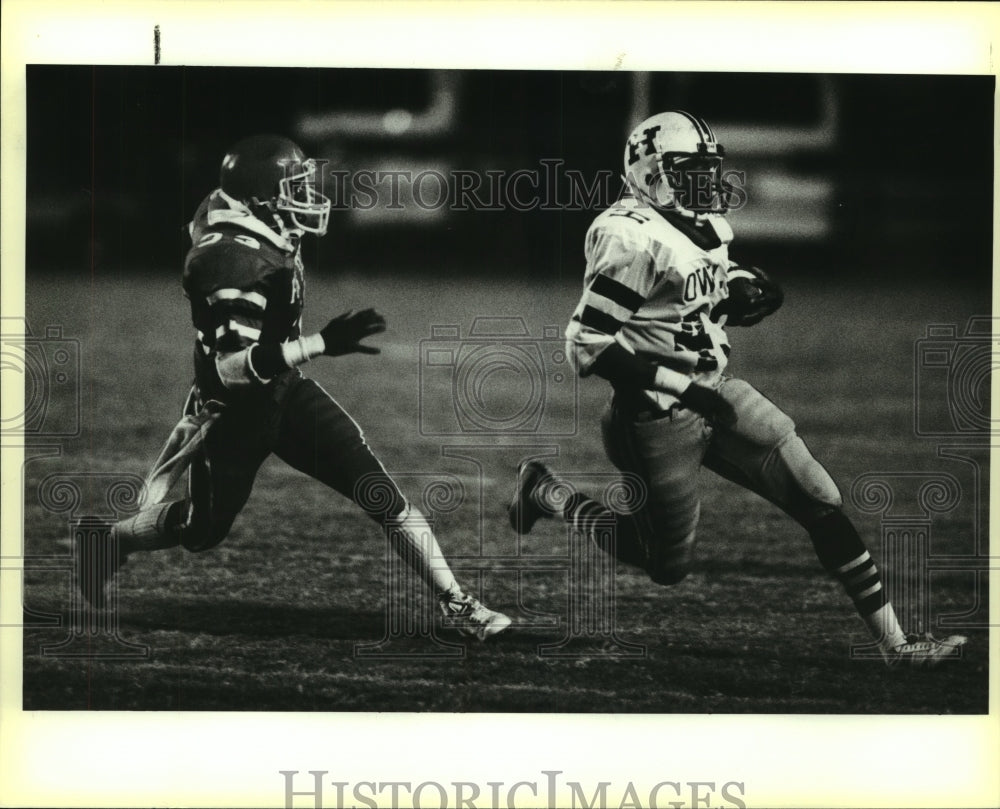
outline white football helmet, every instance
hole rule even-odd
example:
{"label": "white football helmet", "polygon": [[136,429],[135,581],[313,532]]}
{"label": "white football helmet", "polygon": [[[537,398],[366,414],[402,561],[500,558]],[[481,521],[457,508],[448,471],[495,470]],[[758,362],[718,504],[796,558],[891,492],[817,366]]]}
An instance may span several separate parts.
{"label": "white football helmet", "polygon": [[692,218],[712,213],[725,214],[732,188],[721,176],[721,166],[725,151],[705,121],[684,111],[675,110],[657,114],[640,123],[629,136],[624,151],[624,178],[631,192],[657,209],[673,211]]}

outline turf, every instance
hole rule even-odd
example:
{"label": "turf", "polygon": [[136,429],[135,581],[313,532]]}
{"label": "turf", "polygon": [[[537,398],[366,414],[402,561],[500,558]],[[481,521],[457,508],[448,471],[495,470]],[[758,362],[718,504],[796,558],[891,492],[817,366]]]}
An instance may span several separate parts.
{"label": "turf", "polygon": [[[611,611],[590,637],[558,646],[572,631],[564,529],[543,522],[519,544],[504,515],[517,459],[548,448],[558,452],[557,466],[597,490],[612,479],[596,425],[608,391],[600,381],[586,380],[549,400],[542,427],[555,435],[443,436],[455,423],[448,367],[420,374],[420,344],[436,325],[460,325],[464,337],[474,317],[521,317],[533,336],[565,323],[578,295],[577,278],[544,282],[500,277],[469,279],[313,273],[306,294],[309,328],[346,308],[377,305],[390,321],[381,356],[316,360],[307,369],[361,423],[372,446],[414,499],[443,475],[462,484],[464,501],[434,516],[441,543],[473,590],[514,617],[518,626],[489,644],[457,644],[450,634],[405,637],[379,648],[390,615],[417,616],[424,602],[407,592],[387,593],[384,542],[371,522],[347,501],[271,459],[262,468],[253,496],[223,546],[201,555],[172,550],[133,558],[118,577],[117,642],[101,631],[54,650],[75,625],[68,561],[69,516],[42,508],[37,488],[48,475],[107,474],[106,480],[144,473],[177,418],[190,378],[191,327],[176,279],[171,276],[29,276],[27,318],[36,334],[53,324],[81,344],[81,435],[63,442],[61,456],[32,459],[25,467],[26,623],[24,642],[25,709],[506,711],[519,712],[804,713],[982,713],[988,709],[985,588],[977,596],[976,573],[936,565],[923,606],[937,635],[957,630],[939,625],[943,615],[971,612],[961,631],[971,637],[963,660],[931,672],[885,670],[880,662],[850,655],[868,638],[840,588],[823,574],[801,529],[768,504],[705,471],[698,566],[681,585],[661,589],[639,573],[618,567]],[[788,279],[785,309],[754,330],[733,330],[733,369],[785,408],[846,495],[848,510],[881,560],[883,517],[860,511],[850,497],[852,483],[865,473],[951,474],[958,486],[958,503],[925,519],[933,558],[974,556],[989,527],[975,496],[989,489],[985,464],[977,487],[973,465],[940,457],[939,447],[957,440],[914,435],[915,348],[930,323],[957,324],[990,312],[986,297],[969,289],[826,278],[822,283]],[[510,415],[525,397],[522,378],[499,375],[484,382],[482,407]],[[909,478],[897,478],[893,517],[921,511]],[[943,418],[944,386],[921,389],[921,405]],[[66,402],[52,401],[50,418],[65,417]],[[101,510],[88,501],[75,516]],[[67,649],[90,651],[90,656],[68,657]]]}

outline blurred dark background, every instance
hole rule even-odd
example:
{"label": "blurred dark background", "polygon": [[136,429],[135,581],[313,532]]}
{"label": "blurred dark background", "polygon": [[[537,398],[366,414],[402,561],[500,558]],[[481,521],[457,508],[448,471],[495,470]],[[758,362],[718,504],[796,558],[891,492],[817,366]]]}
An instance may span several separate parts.
{"label": "blurred dark background", "polygon": [[[568,207],[567,169],[590,181],[607,171],[613,200],[618,191],[624,138],[633,125],[651,113],[678,106],[707,118],[728,150],[727,167],[746,172],[746,207],[730,215],[737,238],[733,257],[764,264],[781,273],[876,273],[888,277],[943,273],[951,281],[989,282],[992,257],[993,77],[605,72],[39,66],[27,67],[27,271],[65,269],[109,276],[144,271],[178,272],[188,244],[184,226],[202,197],[215,187],[220,159],[230,144],[255,131],[284,133],[348,178],[359,171],[472,172],[484,179],[526,169],[539,173],[541,206],[533,210],[454,210],[415,206],[406,192],[391,206],[389,184],[378,186],[378,203],[365,209],[340,199],[328,237],[306,242],[314,273],[344,268],[502,273],[580,278],[584,231],[603,202]],[[427,199],[437,199],[440,185],[431,180],[422,189]],[[540,161],[563,161],[554,175]],[[490,200],[485,183],[477,195]]]}

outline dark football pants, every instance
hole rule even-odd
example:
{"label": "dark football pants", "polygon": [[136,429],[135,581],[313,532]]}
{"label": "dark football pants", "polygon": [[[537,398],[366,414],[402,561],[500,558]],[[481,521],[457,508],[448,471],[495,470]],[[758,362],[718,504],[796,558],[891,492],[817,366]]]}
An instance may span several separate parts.
{"label": "dark football pants", "polygon": [[345,410],[314,381],[297,376],[284,392],[279,405],[252,409],[229,407],[211,428],[201,451],[189,470],[187,520],[181,528],[180,541],[187,550],[202,551],[214,547],[226,537],[236,517],[247,501],[260,465],[272,452],[294,468],[322,482],[358,504],[375,520],[398,515],[405,509],[405,498],[365,441],[361,429]]}
{"label": "dark football pants", "polygon": [[703,466],[773,502],[806,528],[843,501],[829,473],[816,461],[797,434],[792,419],[744,380],[724,379],[717,391],[734,407],[739,421],[731,428],[711,428],[701,416],[683,408],[658,418],[645,420],[611,402],[601,422],[607,456],[622,471],[638,474],[647,484],[647,502],[630,517],[618,519],[619,531],[634,531],[646,553],[648,574],[659,584],[672,584],[684,578],[690,570],[700,509],[698,477]]}

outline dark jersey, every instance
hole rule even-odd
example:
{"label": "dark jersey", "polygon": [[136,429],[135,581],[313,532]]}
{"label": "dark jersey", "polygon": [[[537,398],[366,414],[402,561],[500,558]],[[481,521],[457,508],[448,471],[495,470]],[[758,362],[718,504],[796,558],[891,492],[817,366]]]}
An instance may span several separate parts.
{"label": "dark jersey", "polygon": [[298,247],[275,235],[271,238],[259,219],[234,212],[216,191],[200,205],[191,225],[192,246],[187,255],[183,275],[183,289],[190,302],[193,325],[197,331],[195,346],[195,376],[203,398],[229,399],[231,395],[220,380],[215,362],[218,353],[237,352],[259,342],[279,343],[298,338],[304,301],[304,273]]}

